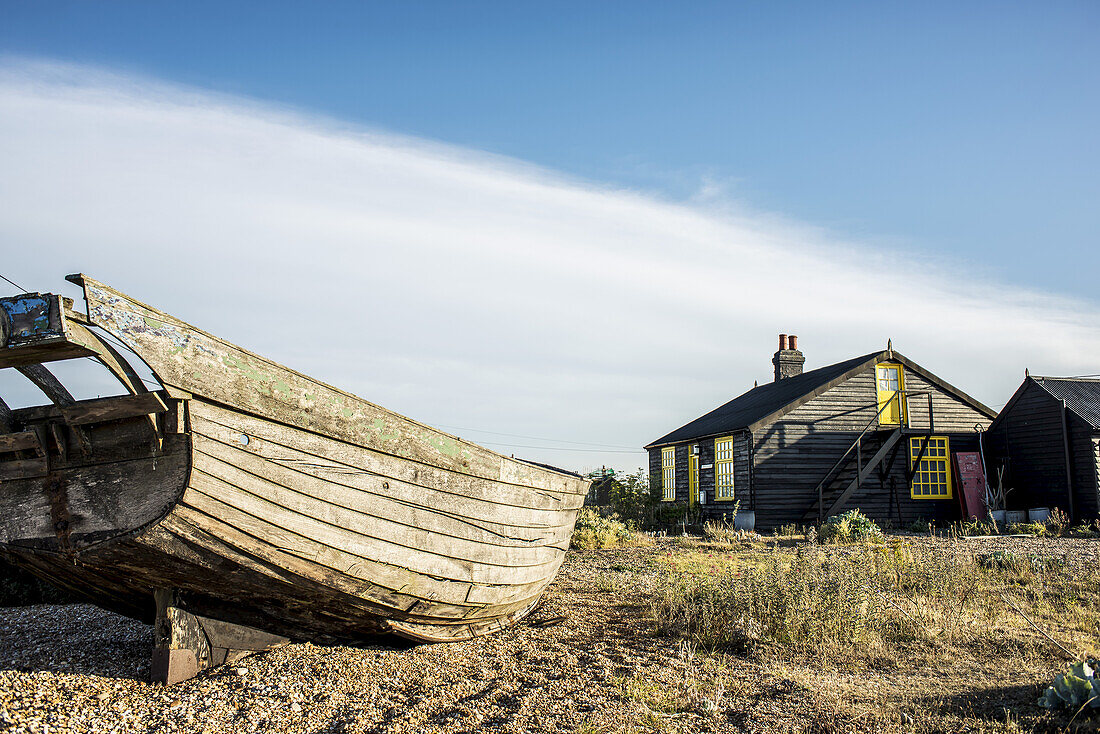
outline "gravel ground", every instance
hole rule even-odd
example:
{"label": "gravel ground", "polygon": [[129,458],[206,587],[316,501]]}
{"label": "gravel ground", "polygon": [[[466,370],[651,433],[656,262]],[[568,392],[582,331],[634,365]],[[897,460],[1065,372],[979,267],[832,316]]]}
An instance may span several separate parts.
{"label": "gravel ground", "polygon": [[[653,636],[646,621],[645,592],[655,572],[655,559],[676,549],[676,539],[662,539],[651,547],[572,553],[541,605],[516,628],[470,642],[409,647],[323,647],[300,643],[255,656],[168,688],[147,683],[152,627],[85,605],[0,608],[0,730],[16,732],[210,732],[263,731],[294,732],[601,732],[643,730],[684,731],[786,731],[828,728],[803,686],[780,675],[763,675],[760,661],[735,657],[721,659],[697,657],[674,640]],[[1095,563],[1100,557],[1100,541],[1067,539],[956,540],[977,552],[997,549],[1066,557],[1073,563]],[[678,697],[670,706],[660,705],[668,691]],[[913,543],[948,542],[914,536]]]}
{"label": "gravel ground", "polygon": [[[636,680],[659,680],[682,674],[686,666],[677,643],[648,634],[642,609],[606,587],[614,575],[637,581],[650,565],[653,548],[572,554],[543,602],[520,626],[472,642],[406,648],[289,646],[255,656],[168,688],[147,683],[152,627],[85,605],[47,605],[0,609],[0,728],[18,732],[81,731],[112,732],[158,731],[423,732],[623,730],[639,717],[639,703],[623,690]],[[678,716],[704,723],[703,729],[721,728],[722,721],[709,712]]]}

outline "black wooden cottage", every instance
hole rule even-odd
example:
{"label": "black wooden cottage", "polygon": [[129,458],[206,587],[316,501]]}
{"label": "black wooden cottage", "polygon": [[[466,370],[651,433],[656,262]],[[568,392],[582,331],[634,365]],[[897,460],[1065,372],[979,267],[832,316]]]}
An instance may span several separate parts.
{"label": "black wooden cottage", "polygon": [[695,504],[704,518],[729,517],[736,501],[740,512],[754,512],[756,528],[768,530],[788,523],[807,524],[855,506],[876,520],[904,524],[920,519],[954,519],[960,515],[951,458],[953,451],[978,451],[976,425],[986,429],[996,414],[992,410],[890,348],[806,372],[796,336],[780,335],[780,348],[773,357],[774,382],[758,386],[647,445],[652,484],[663,501]]}
{"label": "black wooden cottage", "polygon": [[1040,507],[1059,507],[1075,520],[1100,517],[1100,380],[1095,379],[1027,376],[992,424],[984,440],[988,472],[992,479],[1003,468],[1003,486],[1013,489],[1006,497],[1007,510],[1022,510]]}

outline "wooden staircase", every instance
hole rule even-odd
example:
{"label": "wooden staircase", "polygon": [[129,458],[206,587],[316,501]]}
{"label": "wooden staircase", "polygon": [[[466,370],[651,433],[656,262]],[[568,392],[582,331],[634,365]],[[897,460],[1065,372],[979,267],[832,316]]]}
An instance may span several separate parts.
{"label": "wooden staircase", "polygon": [[[827,518],[841,511],[845,504],[870,476],[878,469],[882,480],[893,464],[899,451],[905,450],[904,438],[915,434],[923,437],[920,452],[915,463],[919,465],[934,429],[933,407],[930,392],[913,392],[899,391],[896,398],[899,402],[904,400],[906,409],[900,413],[905,417],[902,425],[888,432],[869,460],[863,462],[863,451],[867,443],[873,444],[885,431],[881,430],[871,431],[886,408],[892,405],[892,400],[881,406],[876,414],[856,437],[849,447],[822,478],[815,489],[816,498],[802,516],[801,522],[808,523],[816,521],[819,525]],[[914,395],[928,395],[928,429],[913,429],[909,422],[908,399]],[[852,469],[855,461],[854,475],[850,480],[842,481],[839,487],[833,488],[834,484]],[[907,479],[911,482],[913,469],[907,470]]]}
{"label": "wooden staircase", "polygon": [[[904,430],[900,427],[888,433],[875,453],[866,462],[862,461],[862,443],[870,438],[864,433],[854,442],[840,462],[826,475],[818,489],[818,497],[803,515],[802,522],[807,523],[815,521],[819,522],[840,511],[854,492],[859,489],[875,470],[880,468],[886,458],[902,438]],[[852,462],[856,463],[855,474],[839,493],[829,490],[831,484],[842,477],[851,468]],[[893,456],[887,465],[892,464]],[[822,512],[822,505],[827,509]]]}

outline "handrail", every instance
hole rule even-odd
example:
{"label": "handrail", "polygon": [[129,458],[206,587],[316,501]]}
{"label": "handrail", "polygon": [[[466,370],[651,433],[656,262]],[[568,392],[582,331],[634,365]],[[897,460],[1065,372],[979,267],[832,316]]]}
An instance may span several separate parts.
{"label": "handrail", "polygon": [[818,525],[823,521],[823,488],[830,479],[834,471],[841,465],[870,429],[872,425],[876,423],[883,412],[889,406],[897,399],[899,408],[903,407],[901,402],[903,394],[905,398],[903,417],[907,428],[910,427],[909,422],[908,397],[915,395],[927,395],[929,400],[929,416],[930,430],[933,430],[932,413],[932,392],[927,390],[916,391],[897,390],[895,395],[883,404],[844,453],[827,472],[817,486],[816,490],[818,497]]}

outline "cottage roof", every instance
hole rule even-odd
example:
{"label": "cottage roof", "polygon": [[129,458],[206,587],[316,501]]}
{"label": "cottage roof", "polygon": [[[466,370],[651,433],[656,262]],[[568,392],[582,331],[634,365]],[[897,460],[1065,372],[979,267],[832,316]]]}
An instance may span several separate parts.
{"label": "cottage roof", "polygon": [[649,448],[744,430],[753,430],[757,427],[780,419],[784,414],[879,362],[891,360],[899,362],[991,418],[997,415],[994,411],[955,387],[912,362],[897,352],[892,350],[871,353],[756,387],[649,444],[645,448]]}
{"label": "cottage roof", "polygon": [[671,443],[743,429],[825,386],[854,369],[860,369],[865,364],[878,358],[880,353],[876,352],[806,372],[796,376],[757,386],[741,395],[653,442],[649,446]]}
{"label": "cottage roof", "polygon": [[1100,429],[1100,379],[1043,377],[1032,377],[1035,383],[1059,400],[1064,400],[1067,407],[1092,426],[1093,429]]}

